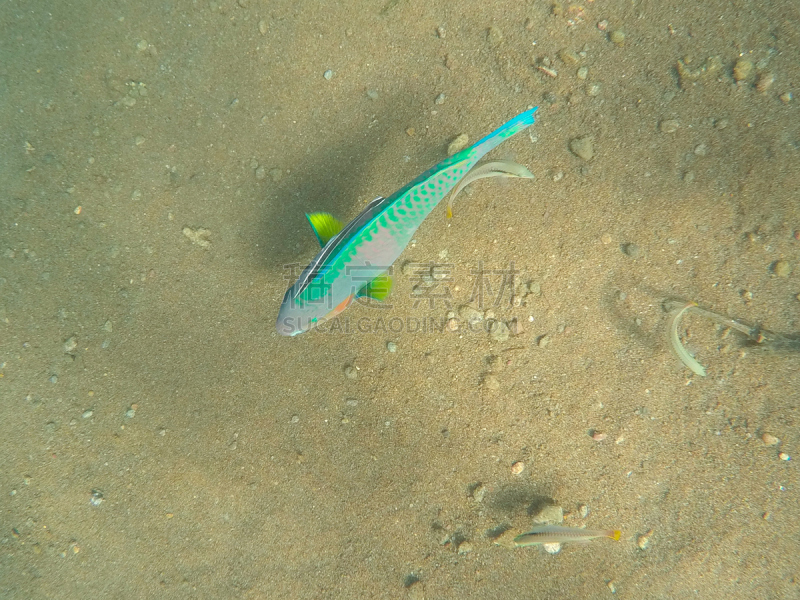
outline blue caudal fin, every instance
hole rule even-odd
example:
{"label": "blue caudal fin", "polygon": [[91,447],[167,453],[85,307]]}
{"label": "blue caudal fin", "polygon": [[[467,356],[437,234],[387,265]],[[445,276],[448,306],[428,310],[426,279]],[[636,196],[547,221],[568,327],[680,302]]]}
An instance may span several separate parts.
{"label": "blue caudal fin", "polygon": [[480,140],[469,149],[477,151],[481,155],[485,154],[509,137],[530,126],[535,122],[534,114],[539,107],[535,107],[520,114],[507,122],[491,133]]}

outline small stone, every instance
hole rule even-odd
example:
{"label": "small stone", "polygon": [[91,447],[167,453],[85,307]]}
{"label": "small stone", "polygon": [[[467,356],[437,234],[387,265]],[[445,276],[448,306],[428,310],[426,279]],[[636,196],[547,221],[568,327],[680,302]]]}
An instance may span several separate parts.
{"label": "small stone", "polygon": [[104,501],[104,497],[102,493],[98,490],[92,490],[90,498],[90,504],[95,507],[98,507]]}
{"label": "small stone", "polygon": [[622,248],[623,253],[632,258],[635,259],[641,258],[643,254],[640,248],[637,244],[633,243],[627,243],[622,245],[621,250]]}
{"label": "small stone", "polygon": [[462,150],[467,147],[469,143],[469,139],[468,135],[462,133],[452,140],[448,146],[447,151],[448,156],[451,156]]}
{"label": "small stone", "polygon": [[93,414],[93,410],[87,410],[82,413],[82,418],[86,419],[91,418]]}
{"label": "small stone", "polygon": [[470,324],[477,323],[483,321],[484,316],[481,312],[474,308],[467,305],[463,305],[458,308],[458,314],[460,318]]}
{"label": "small stone", "polygon": [[590,511],[588,506],[584,504],[583,504],[578,507],[578,509],[580,517],[585,519],[588,515]]}
{"label": "small stone", "polygon": [[570,141],[569,146],[571,152],[580,158],[587,161],[591,160],[594,154],[593,147],[593,138],[590,136],[583,136],[585,137],[576,138]]}
{"label": "small stone", "polygon": [[149,45],[147,41],[143,39],[142,39],[137,42],[136,47],[140,52],[146,51],[147,50]]}
{"label": "small stone", "polygon": [[183,235],[189,239],[194,244],[206,249],[210,248],[211,242],[209,238],[211,233],[210,230],[203,228],[194,229],[189,227],[184,227],[182,231]]}
{"label": "small stone", "polygon": [[510,329],[507,324],[501,321],[492,321],[490,328],[490,338],[494,341],[500,342],[504,342],[508,340],[511,333]]}
{"label": "small stone", "polygon": [[586,91],[587,95],[591,97],[595,97],[599,95],[601,89],[600,85],[596,83],[592,83],[586,87]]}
{"label": "small stone", "polygon": [[354,366],[348,365],[343,370],[344,374],[347,379],[355,380],[358,376],[358,371]]}
{"label": "small stone", "polygon": [[547,505],[538,512],[533,518],[533,522],[537,524],[558,524],[562,523],[564,519],[563,514],[563,509],[561,506],[553,505]]}
{"label": "small stone", "polygon": [[765,92],[771,87],[775,80],[775,75],[769,72],[765,72],[760,75],[759,76],[756,83],[756,90],[761,93]]}
{"label": "small stone", "polygon": [[552,555],[556,554],[560,552],[562,547],[561,543],[555,542],[551,543],[546,543],[542,544],[542,548],[548,553]]}
{"label": "small stone", "polygon": [[126,410],[124,417],[130,419],[134,418],[134,417],[136,413],[136,409],[132,406]]}
{"label": "small stone", "polygon": [[458,331],[459,327],[459,323],[457,319],[455,318],[450,318],[447,322],[447,329],[452,332]]}
{"label": "small stone", "polygon": [[473,544],[468,541],[462,541],[458,546],[457,552],[461,555],[469,553],[473,551]]}
{"label": "small stone", "polygon": [[605,233],[601,235],[601,242],[605,245],[612,243],[613,239],[613,238],[609,233]]}
{"label": "small stone", "polygon": [[511,473],[514,475],[519,475],[524,471],[525,467],[525,465],[523,461],[515,461],[511,466]]}
{"label": "small stone", "polygon": [[493,374],[488,374],[483,377],[482,385],[486,388],[493,391],[498,390],[500,386],[499,380]]}
{"label": "small stone", "polygon": [[434,102],[438,105],[442,105],[445,101],[446,97],[444,93],[440,93],[436,98]]}
{"label": "small stone", "polygon": [[740,58],[736,63],[733,70],[733,76],[735,81],[739,82],[744,80],[748,78],[752,72],[754,64],[748,59]]}
{"label": "small stone", "polygon": [[785,92],[779,96],[780,100],[785,104],[789,104],[792,100],[794,95],[790,92]]}
{"label": "small stone", "polygon": [[131,192],[131,199],[135,201],[135,200],[139,200],[142,196],[142,194],[140,190],[136,189]]}
{"label": "small stone", "polygon": [[607,586],[609,590],[612,594],[615,594],[616,592],[616,586],[614,581],[612,580],[607,583]]}
{"label": "small stone", "polygon": [[783,260],[779,260],[772,264],[772,270],[775,275],[779,277],[788,277],[792,272],[792,267],[787,261]]}
{"label": "small stone", "polygon": [[77,347],[77,341],[76,336],[72,336],[64,342],[63,348],[65,353],[69,354],[73,352]]}
{"label": "small stone", "polygon": [[297,424],[300,420],[299,416],[297,415],[293,415],[290,420],[290,423],[295,424]]}
{"label": "small stone", "polygon": [[323,77],[327,80],[331,80],[334,74],[332,70],[328,69],[323,73]]}
{"label": "small stone", "polygon": [[667,120],[663,120],[659,125],[659,130],[663,133],[674,133],[679,129],[680,125],[679,121],[675,119],[671,119]]}
{"label": "small stone", "polygon": [[697,156],[706,156],[708,153],[708,146],[705,144],[698,144],[694,149],[694,154]]}
{"label": "small stone", "polygon": [[576,75],[578,79],[583,80],[587,79],[589,70],[588,67],[583,66],[578,69]]}
{"label": "small stone", "polygon": [[690,170],[685,172],[682,178],[683,182],[689,184],[693,183],[696,177],[694,172]]}
{"label": "small stone", "polygon": [[485,495],[487,490],[486,486],[481,483],[477,483],[472,490],[471,496],[475,501],[479,503],[483,501]]}
{"label": "small stone", "polygon": [[625,43],[625,33],[619,30],[616,30],[609,33],[609,40],[614,44],[619,47],[623,47]]}
{"label": "small stone", "polygon": [[377,91],[375,90],[367,90],[366,94],[369,99],[374,101],[378,99],[379,95]]}
{"label": "small stone", "polygon": [[280,182],[283,176],[283,172],[282,170],[277,168],[272,168],[269,172],[270,177],[274,183],[276,183]]}
{"label": "small stone", "polygon": [[144,136],[139,135],[134,138],[134,144],[137,146],[144,144],[146,140]]}
{"label": "small stone", "polygon": [[539,336],[536,341],[538,347],[543,348],[547,346],[550,342],[550,337],[547,333],[543,335]]}
{"label": "small stone", "polygon": [[386,347],[387,351],[391,353],[396,353],[397,351],[397,344],[391,341],[387,342]]}
{"label": "small stone", "polygon": [[777,445],[780,441],[780,439],[769,433],[764,433],[762,436],[762,440],[765,445],[769,446],[773,446]]}
{"label": "small stone", "polygon": [[443,40],[446,36],[446,29],[442,26],[437,26],[436,31],[437,37]]}
{"label": "small stone", "polygon": [[782,452],[778,455],[781,460],[786,461],[790,461],[791,459],[790,455],[784,452]]}
{"label": "small stone", "polygon": [[266,177],[266,170],[263,166],[259,166],[255,169],[254,173],[256,179],[260,181],[265,179]]}
{"label": "small stone", "polygon": [[258,23],[258,29],[261,35],[266,35],[268,31],[269,27],[267,21],[265,20],[260,20]]}
{"label": "small stone", "polygon": [[607,438],[607,434],[596,431],[593,431],[591,434],[592,439],[597,442],[601,442],[605,440]]}
{"label": "small stone", "polygon": [[641,550],[645,550],[649,547],[650,543],[650,537],[652,534],[652,529],[645,534],[637,536],[637,545]]}
{"label": "small stone", "polygon": [[580,60],[579,56],[574,52],[567,49],[563,49],[558,52],[558,56],[561,61],[565,64],[570,66],[578,64]]}
{"label": "small stone", "polygon": [[503,41],[503,33],[499,28],[492,26],[487,29],[486,36],[486,41],[490,48],[495,48],[500,45]]}

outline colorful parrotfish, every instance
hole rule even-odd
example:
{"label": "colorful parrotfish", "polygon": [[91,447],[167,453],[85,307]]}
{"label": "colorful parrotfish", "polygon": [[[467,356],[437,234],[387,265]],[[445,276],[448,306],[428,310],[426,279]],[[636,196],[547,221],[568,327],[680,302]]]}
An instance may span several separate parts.
{"label": "colorful parrotfish", "polygon": [[[302,333],[338,315],[357,297],[367,296],[381,300],[388,294],[392,283],[386,272],[403,251],[422,222],[439,202],[464,178],[481,158],[503,141],[533,124],[536,108],[532,108],[509,121],[473,145],[442,161],[387,198],[379,197],[369,203],[357,217],[345,226],[326,212],[306,215],[322,247],[319,253],[285,294],[277,319],[276,328],[281,335],[292,336]],[[493,174],[503,174],[521,177],[533,177],[523,166],[514,165],[504,171],[502,167],[493,169]],[[484,178],[492,174],[476,174]]]}

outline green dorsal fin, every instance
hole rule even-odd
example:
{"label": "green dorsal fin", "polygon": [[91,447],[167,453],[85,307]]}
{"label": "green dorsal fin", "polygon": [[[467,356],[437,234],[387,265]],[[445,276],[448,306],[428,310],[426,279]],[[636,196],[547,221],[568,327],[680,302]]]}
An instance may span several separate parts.
{"label": "green dorsal fin", "polygon": [[306,213],[307,218],[321,246],[324,247],[330,239],[340,232],[343,227],[342,223],[331,215],[327,213],[318,212],[316,213]]}
{"label": "green dorsal fin", "polygon": [[388,295],[392,287],[392,278],[387,274],[385,273],[380,275],[362,287],[360,291],[358,292],[357,297],[368,297],[382,302]]}

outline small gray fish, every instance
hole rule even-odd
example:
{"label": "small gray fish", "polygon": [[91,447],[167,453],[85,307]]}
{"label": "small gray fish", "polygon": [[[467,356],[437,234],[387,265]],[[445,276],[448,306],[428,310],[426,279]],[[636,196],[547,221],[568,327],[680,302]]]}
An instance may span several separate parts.
{"label": "small gray fish", "polygon": [[607,537],[617,541],[621,538],[621,530],[594,530],[553,525],[542,525],[534,528],[528,532],[515,537],[514,542],[517,547],[521,547],[542,544],[550,544],[576,541],[577,542],[587,542],[596,538]]}

